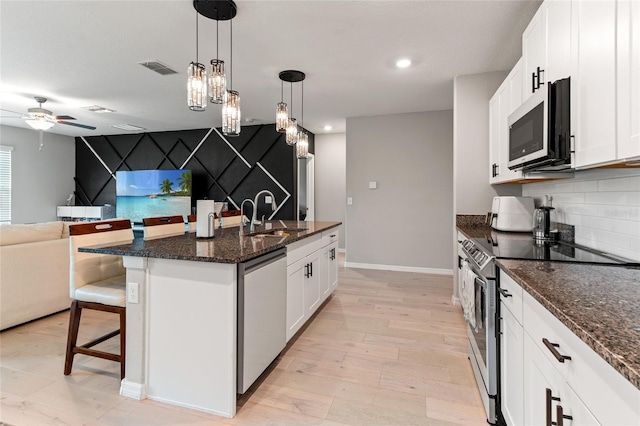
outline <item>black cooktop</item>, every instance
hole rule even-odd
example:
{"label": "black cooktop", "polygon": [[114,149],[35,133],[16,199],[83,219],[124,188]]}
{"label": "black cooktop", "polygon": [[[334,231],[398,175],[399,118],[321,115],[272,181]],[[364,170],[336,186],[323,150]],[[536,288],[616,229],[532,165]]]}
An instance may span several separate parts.
{"label": "black cooktop", "polygon": [[579,246],[565,241],[545,242],[536,241],[530,233],[492,233],[490,238],[471,238],[480,248],[488,254],[500,259],[543,260],[549,261],[620,265],[625,264],[633,264],[632,261],[608,254],[599,253],[591,249]]}

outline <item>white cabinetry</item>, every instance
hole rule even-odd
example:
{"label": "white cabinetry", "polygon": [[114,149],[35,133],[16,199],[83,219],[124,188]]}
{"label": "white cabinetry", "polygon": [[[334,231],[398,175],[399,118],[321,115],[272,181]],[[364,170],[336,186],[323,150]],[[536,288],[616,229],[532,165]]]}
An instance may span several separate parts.
{"label": "white cabinetry", "polygon": [[57,206],[57,216],[59,219],[70,220],[100,220],[112,218],[115,218],[115,208],[110,205],[106,205],[102,206]]}
{"label": "white cabinetry", "polygon": [[619,1],[618,6],[617,33],[618,63],[617,69],[618,119],[618,159],[630,159],[640,156],[640,1]]}
{"label": "white cabinetry", "polygon": [[547,0],[542,4],[525,30],[522,37],[523,67],[523,101],[527,100],[536,90],[546,90],[546,83],[555,81],[559,79],[569,77],[571,73],[570,65],[571,41],[571,12],[572,2],[565,0]]}
{"label": "white cabinetry", "polygon": [[522,288],[500,270],[501,316],[500,354],[501,382],[501,407],[502,413],[508,425],[525,425],[524,418],[524,348],[522,318]]}
{"label": "white cabinetry", "polygon": [[337,254],[334,259],[329,258],[331,253],[337,253],[338,229],[332,229],[296,242],[287,246],[287,308],[286,319],[287,329],[286,336],[287,342],[299,330],[337,286],[338,281],[337,272]]}
{"label": "white cabinetry", "polygon": [[571,119],[572,133],[574,137],[575,163],[576,168],[591,166],[616,160],[616,1],[574,1],[572,5],[572,44]]}
{"label": "white cabinetry", "polygon": [[[514,297],[501,296],[502,333],[501,338],[501,409],[508,425],[513,426],[522,424],[531,425],[565,424],[572,425],[640,425],[640,391],[528,293],[521,289],[521,323],[518,322],[518,291],[513,287],[518,285],[502,271],[500,271],[500,288],[508,291]],[[523,333],[517,327],[521,324]]]}
{"label": "white cabinetry", "polygon": [[508,117],[516,108],[520,106],[522,99],[522,59],[517,63],[491,99],[489,104],[490,116],[490,183],[503,183],[518,180],[523,177],[521,170],[508,170],[509,136]]}

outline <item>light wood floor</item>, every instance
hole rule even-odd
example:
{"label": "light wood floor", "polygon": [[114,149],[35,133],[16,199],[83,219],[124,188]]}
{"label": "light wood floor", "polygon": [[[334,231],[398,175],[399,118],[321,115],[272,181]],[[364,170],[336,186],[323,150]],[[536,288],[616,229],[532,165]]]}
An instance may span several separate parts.
{"label": "light wood floor", "polygon": [[[467,356],[466,328],[459,308],[451,306],[451,277],[420,274],[340,268],[339,288],[304,331],[293,339],[277,361],[238,402],[238,413],[232,420],[147,400],[137,401],[119,396],[119,368],[116,363],[77,355],[72,375],[63,376],[64,353],[68,321],[68,311],[0,333],[0,425],[214,425],[219,424],[266,425],[486,425],[485,415]],[[89,338],[116,328],[116,316],[97,312],[87,312],[83,319],[80,338]],[[117,339],[101,344],[104,349],[117,351]]]}

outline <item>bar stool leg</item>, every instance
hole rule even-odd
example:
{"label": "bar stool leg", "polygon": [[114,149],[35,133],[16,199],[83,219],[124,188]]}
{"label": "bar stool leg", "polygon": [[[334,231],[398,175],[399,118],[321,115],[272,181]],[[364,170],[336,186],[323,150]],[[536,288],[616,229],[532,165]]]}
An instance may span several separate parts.
{"label": "bar stool leg", "polygon": [[74,300],[71,305],[70,310],[70,315],[68,336],[65,360],[64,375],[68,375],[71,373],[73,360],[75,354],[74,349],[76,346],[82,309],[78,304],[78,300]]}
{"label": "bar stool leg", "polygon": [[125,375],[125,360],[126,338],[126,311],[124,308],[120,313],[120,355],[121,375],[121,379],[124,379]]}

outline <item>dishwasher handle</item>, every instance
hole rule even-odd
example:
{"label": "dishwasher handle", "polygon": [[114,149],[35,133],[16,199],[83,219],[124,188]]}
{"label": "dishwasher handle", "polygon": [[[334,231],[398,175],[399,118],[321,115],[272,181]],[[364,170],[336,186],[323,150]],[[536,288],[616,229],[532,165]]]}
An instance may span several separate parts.
{"label": "dishwasher handle", "polygon": [[255,271],[272,263],[286,257],[286,248],[282,248],[259,257],[252,259],[240,264],[240,268],[243,274],[245,275]]}

